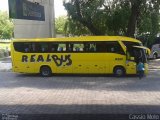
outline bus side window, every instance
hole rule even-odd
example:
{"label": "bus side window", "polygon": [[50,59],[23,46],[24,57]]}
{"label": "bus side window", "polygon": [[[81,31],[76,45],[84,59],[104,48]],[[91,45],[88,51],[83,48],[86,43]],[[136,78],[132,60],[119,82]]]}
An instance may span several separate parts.
{"label": "bus side window", "polygon": [[24,44],[24,52],[29,52],[30,51],[29,44],[25,43]]}
{"label": "bus side window", "polygon": [[29,52],[29,48],[27,46],[25,49],[25,52]]}
{"label": "bus side window", "polygon": [[99,42],[98,44],[97,42],[97,52],[106,52],[106,46],[103,42]]}
{"label": "bus side window", "polygon": [[70,52],[73,51],[73,45],[74,44],[71,43],[67,44],[67,49],[69,50],[66,50]]}
{"label": "bus side window", "polygon": [[96,45],[93,43],[91,43],[90,46],[90,51],[93,51],[91,52],[96,51]]}
{"label": "bus side window", "polygon": [[76,43],[74,44],[73,45],[73,51],[79,52],[80,51],[85,51],[83,50],[84,46],[82,43]]}
{"label": "bus side window", "polygon": [[55,52],[58,51],[58,44],[56,43],[52,43],[50,49],[51,52]]}
{"label": "bus side window", "polygon": [[32,52],[32,43],[24,43],[24,52]]}
{"label": "bus side window", "polygon": [[112,41],[114,42],[108,41],[110,42],[106,42],[106,51],[110,53],[124,54],[125,54],[122,48],[118,42],[116,41]]}
{"label": "bus side window", "polygon": [[113,47],[111,47],[110,50],[111,52],[115,52],[115,48]]}
{"label": "bus side window", "polygon": [[62,43],[58,44],[58,51],[63,52],[61,51],[66,51],[66,44]]}
{"label": "bus side window", "polygon": [[73,51],[73,44],[69,44],[69,48],[68,49],[69,51]]}
{"label": "bus side window", "polygon": [[41,52],[48,52],[48,47],[49,49],[48,43],[42,43],[44,42],[40,43],[41,47]]}
{"label": "bus side window", "polygon": [[87,52],[89,51],[89,43],[84,43],[84,51]]}
{"label": "bus side window", "polygon": [[59,47],[58,51],[63,51],[63,47]]}
{"label": "bus side window", "polygon": [[76,46],[75,51],[80,51],[80,49],[81,48],[77,47]]}
{"label": "bus side window", "polygon": [[36,44],[35,43],[31,43],[31,52],[36,52]]}

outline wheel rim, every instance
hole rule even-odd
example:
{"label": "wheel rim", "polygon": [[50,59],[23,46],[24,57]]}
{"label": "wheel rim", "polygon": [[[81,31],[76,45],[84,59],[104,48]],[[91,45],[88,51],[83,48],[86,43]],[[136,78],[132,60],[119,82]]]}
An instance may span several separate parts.
{"label": "wheel rim", "polygon": [[115,75],[119,77],[119,76],[123,76],[125,73],[124,69],[122,68],[115,68],[114,73]]}
{"label": "wheel rim", "polygon": [[123,74],[123,71],[120,69],[117,69],[116,73],[119,77],[120,76]]}
{"label": "wheel rim", "polygon": [[46,71],[42,71],[42,74],[45,76],[49,75],[49,71],[45,70]]}
{"label": "wheel rim", "polygon": [[50,69],[48,68],[42,68],[41,74],[43,75],[41,76],[49,76],[50,74]]}

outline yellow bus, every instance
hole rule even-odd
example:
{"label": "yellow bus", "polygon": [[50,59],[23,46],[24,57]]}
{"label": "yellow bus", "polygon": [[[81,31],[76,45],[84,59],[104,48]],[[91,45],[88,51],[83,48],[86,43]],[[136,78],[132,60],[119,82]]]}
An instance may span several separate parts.
{"label": "yellow bus", "polygon": [[140,41],[133,38],[118,36],[82,36],[84,37],[79,37],[57,38],[52,38],[30,39],[17,39],[12,41],[11,45],[11,49],[12,67],[14,72],[25,73],[39,73],[43,76],[51,76],[52,73],[58,74],[61,73],[68,74],[66,73],[75,74],[114,74],[117,76],[121,76],[127,74],[136,74],[136,65],[140,59],[145,65],[145,73],[148,74],[148,67],[146,54],[147,48],[143,47]]}

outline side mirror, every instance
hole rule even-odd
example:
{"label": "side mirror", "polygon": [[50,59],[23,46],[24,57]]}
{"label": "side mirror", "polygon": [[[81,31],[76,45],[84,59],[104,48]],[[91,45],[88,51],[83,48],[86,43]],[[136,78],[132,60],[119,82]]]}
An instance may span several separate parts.
{"label": "side mirror", "polygon": [[135,57],[130,57],[130,60],[133,61],[135,60]]}

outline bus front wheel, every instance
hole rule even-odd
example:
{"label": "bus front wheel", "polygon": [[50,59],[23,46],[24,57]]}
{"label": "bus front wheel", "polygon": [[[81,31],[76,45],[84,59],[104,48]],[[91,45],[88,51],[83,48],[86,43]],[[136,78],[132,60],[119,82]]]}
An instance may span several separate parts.
{"label": "bus front wheel", "polygon": [[51,71],[50,67],[46,66],[42,66],[40,69],[40,72],[41,76],[46,77],[52,76],[51,75],[52,71]]}
{"label": "bus front wheel", "polygon": [[114,70],[114,75],[118,77],[120,77],[124,75],[125,75],[125,71],[123,67],[115,67]]}

